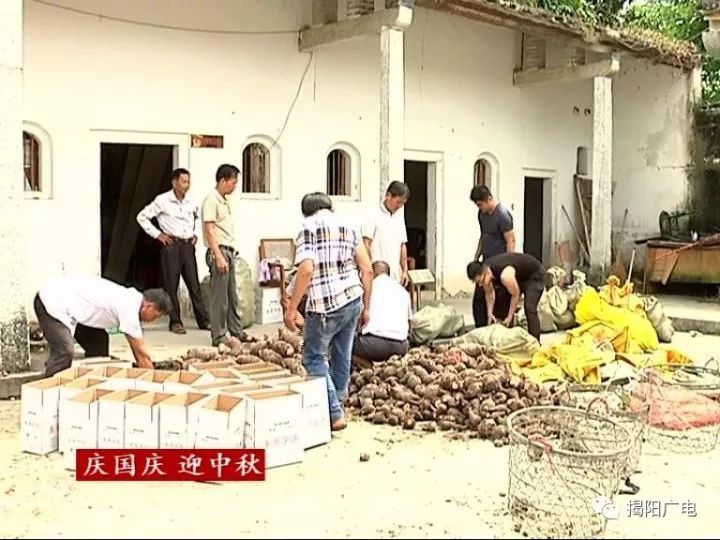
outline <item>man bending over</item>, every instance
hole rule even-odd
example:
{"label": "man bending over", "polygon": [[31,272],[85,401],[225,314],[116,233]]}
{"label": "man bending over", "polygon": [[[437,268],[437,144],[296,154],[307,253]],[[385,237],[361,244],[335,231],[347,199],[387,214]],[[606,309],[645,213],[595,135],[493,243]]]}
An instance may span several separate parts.
{"label": "man bending over", "polygon": [[161,289],[150,289],[142,293],[133,288],[127,288],[97,276],[68,276],[64,275],[50,279],[41,287],[34,300],[34,309],[49,346],[49,357],[47,361],[45,375],[49,377],[72,366],[75,339],[84,350],[86,357],[109,357],[109,337],[107,330],[117,328],[126,336],[138,366],[151,369],[153,365],[149,351],[143,337],[141,322],[151,322],[171,312],[172,303],[168,294]]}

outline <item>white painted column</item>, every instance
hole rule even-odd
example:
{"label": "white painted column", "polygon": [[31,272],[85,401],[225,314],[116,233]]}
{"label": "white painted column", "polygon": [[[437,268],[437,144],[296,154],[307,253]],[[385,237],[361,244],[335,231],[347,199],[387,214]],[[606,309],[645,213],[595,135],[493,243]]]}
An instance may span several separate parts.
{"label": "white painted column", "polygon": [[380,184],[381,198],[390,182],[395,180],[404,181],[404,31],[398,28],[383,27],[380,35],[381,53],[380,138]]}
{"label": "white painted column", "polygon": [[612,145],[613,141],[612,102],[612,79],[608,77],[595,77],[593,81],[593,94],[594,98],[592,170],[593,180],[592,209],[592,225],[590,255],[590,278],[596,280],[603,279],[611,266],[612,199]]}
{"label": "white painted column", "polygon": [[22,232],[23,222],[21,208],[24,199],[22,127],[23,43],[23,0],[1,0],[0,5],[0,366],[4,372],[13,373],[28,370],[30,365],[27,320],[24,298],[25,293],[23,279],[25,273]]}

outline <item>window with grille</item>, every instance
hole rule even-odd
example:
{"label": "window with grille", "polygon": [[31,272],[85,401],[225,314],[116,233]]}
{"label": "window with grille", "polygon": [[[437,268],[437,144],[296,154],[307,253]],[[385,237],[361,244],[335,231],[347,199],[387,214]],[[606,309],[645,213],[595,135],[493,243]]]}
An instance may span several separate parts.
{"label": "window with grille", "polygon": [[24,168],[24,190],[27,192],[39,192],[42,190],[40,169],[41,159],[41,145],[39,139],[33,135],[27,132],[23,132]]}
{"label": "window with grille", "polygon": [[481,158],[475,162],[474,169],[474,185],[482,185],[490,188],[492,181],[492,173],[491,164],[485,159]]}
{"label": "window with grille", "polygon": [[327,161],[327,194],[331,196],[351,196],[351,169],[350,156],[344,150],[338,149],[334,149],[328,154]]}
{"label": "window with grille", "polygon": [[249,143],[243,151],[242,182],[242,193],[270,193],[270,153],[267,147],[260,143]]}

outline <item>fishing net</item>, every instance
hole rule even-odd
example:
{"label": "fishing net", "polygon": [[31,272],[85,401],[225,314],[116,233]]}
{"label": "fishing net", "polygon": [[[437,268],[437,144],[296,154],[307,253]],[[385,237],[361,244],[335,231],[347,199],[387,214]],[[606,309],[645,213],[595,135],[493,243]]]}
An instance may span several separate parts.
{"label": "fishing net", "polygon": [[647,368],[641,373],[640,380],[633,392],[634,404],[641,401],[649,404],[646,441],[656,448],[679,454],[696,454],[714,451],[720,434],[720,403],[716,400],[720,386],[712,382],[710,377],[704,379],[698,378],[698,374],[708,375],[711,370],[694,366],[678,366],[664,365]]}
{"label": "fishing net", "polygon": [[[517,532],[533,538],[596,538],[603,535],[608,514],[618,513],[611,499],[617,491],[625,470],[632,441],[628,431],[607,417],[575,408],[550,406],[520,409],[507,417],[510,443],[509,472],[509,510]],[[600,508],[597,501],[606,501]]]}
{"label": "fishing net", "polygon": [[623,474],[623,478],[629,478],[637,469],[642,453],[642,449],[646,431],[647,418],[650,408],[649,404],[643,404],[633,410],[630,407],[631,394],[627,385],[612,384],[594,385],[571,384],[566,387],[566,391],[559,395],[560,405],[579,408],[598,414],[603,414],[616,423],[627,430],[631,438],[632,442]]}

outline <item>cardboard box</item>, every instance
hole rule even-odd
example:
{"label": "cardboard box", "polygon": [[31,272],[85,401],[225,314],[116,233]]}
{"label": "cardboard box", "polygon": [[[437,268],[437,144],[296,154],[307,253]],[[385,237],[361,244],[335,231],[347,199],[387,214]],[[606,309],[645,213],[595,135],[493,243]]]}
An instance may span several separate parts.
{"label": "cardboard box", "polygon": [[65,411],[60,428],[60,434],[66,437],[67,445],[64,455],[65,468],[75,470],[76,449],[97,448],[98,438],[98,410],[99,398],[110,393],[110,390],[92,389],[81,393],[69,399],[66,404]]}
{"label": "cardboard box", "polygon": [[44,455],[58,450],[58,426],[60,391],[63,380],[56,378],[46,378],[21,385],[21,451],[40,455]]}
{"label": "cardboard box", "polygon": [[[65,382],[60,388],[59,413],[59,424],[63,423],[66,412],[65,411],[68,400],[77,395],[92,389],[103,389],[104,379],[85,377],[81,378]],[[60,430],[58,449],[61,453],[65,453],[67,446],[67,432]]]}
{"label": "cardboard box", "polygon": [[141,368],[120,369],[116,371],[114,370],[117,368],[109,367],[105,369],[108,376],[101,388],[114,391],[132,389],[136,389],[138,379],[148,377],[152,372],[152,370]]}
{"label": "cardboard box", "polygon": [[71,367],[55,374],[53,377],[68,381],[74,380],[82,377],[88,374],[92,371],[92,368],[84,367],[77,367],[73,368]]}
{"label": "cardboard box", "polygon": [[205,362],[190,364],[188,366],[188,370],[194,372],[200,372],[217,369],[225,369],[238,366],[234,361],[216,361],[214,362]]}
{"label": "cardboard box", "polygon": [[208,370],[207,373],[211,375],[215,380],[234,380],[247,381],[248,377],[243,373],[238,371],[233,368],[226,369],[216,369]]}
{"label": "cardboard box", "polygon": [[98,448],[123,449],[125,445],[126,403],[130,400],[143,394],[144,392],[137,390],[127,389],[129,390],[120,390],[112,392],[99,398],[98,411]]}
{"label": "cardboard box", "polygon": [[192,385],[198,385],[207,384],[213,382],[213,378],[211,374],[204,372],[194,372],[182,370],[173,372],[171,376],[166,379],[163,385],[163,392],[168,393],[184,393],[193,391]]}
{"label": "cardboard box", "polygon": [[253,362],[245,364],[238,364],[234,369],[239,372],[244,373],[250,371],[255,371],[259,368],[265,368],[276,365],[270,362],[262,361],[257,362]]}
{"label": "cardboard box", "polygon": [[247,404],[244,444],[246,448],[265,448],[266,468],[301,462],[303,458],[304,449],[302,437],[303,425],[302,419],[303,399],[300,393],[284,389],[279,389],[274,392],[260,392],[248,393],[245,397]]}
{"label": "cardboard box", "polygon": [[133,368],[133,362],[129,360],[115,359],[108,357],[94,357],[92,358],[86,358],[75,360],[71,363],[71,368],[80,367],[85,367],[93,369],[93,368],[106,367]]}
{"label": "cardboard box", "polygon": [[240,365],[235,369],[241,373],[246,374],[264,372],[271,370],[279,370],[283,368],[274,363],[268,362],[257,362],[255,363]]}
{"label": "cardboard box", "polygon": [[215,395],[199,409],[195,448],[243,448],[244,432],[246,421],[246,408],[244,398],[226,395]]}
{"label": "cardboard box", "polygon": [[175,372],[167,370],[148,370],[148,372],[140,376],[135,379],[135,389],[150,392],[164,392],[164,383]]}
{"label": "cardboard box", "polygon": [[219,393],[222,389],[234,386],[240,386],[246,384],[241,381],[237,380],[233,380],[217,381],[217,380],[210,383],[191,387],[193,392],[209,394],[215,394]]}
{"label": "cardboard box", "polygon": [[159,437],[160,433],[159,420],[159,403],[172,397],[172,394],[153,392],[146,392],[125,402],[125,448],[138,448],[155,449],[159,447]]}
{"label": "cardboard box", "polygon": [[328,443],[331,439],[329,407],[327,391],[327,382],[325,377],[302,377],[293,376],[287,378],[267,381],[263,383],[271,386],[287,388],[301,394],[303,402],[303,424],[302,435],[303,445],[305,449]]}
{"label": "cardboard box", "polygon": [[196,432],[198,425],[200,408],[213,397],[205,394],[189,392],[175,395],[159,403],[160,423],[159,448],[173,448],[186,449],[195,447]]}
{"label": "cardboard box", "polygon": [[280,368],[276,369],[249,373],[248,376],[252,381],[262,381],[291,376],[292,374],[289,370]]}
{"label": "cardboard box", "polygon": [[283,320],[283,310],[281,300],[281,291],[279,287],[261,287],[258,294],[256,310],[256,320],[258,324],[270,324],[281,323]]}
{"label": "cardboard box", "polygon": [[259,379],[255,379],[255,382],[259,382],[266,385],[276,387],[288,387],[288,385],[295,382],[299,382],[305,380],[301,376],[290,374],[282,374],[276,377],[263,377]]}
{"label": "cardboard box", "polygon": [[219,389],[218,393],[224,395],[232,395],[241,397],[249,392],[268,391],[273,391],[278,388],[258,383],[254,383],[252,384],[230,385],[230,386]]}

